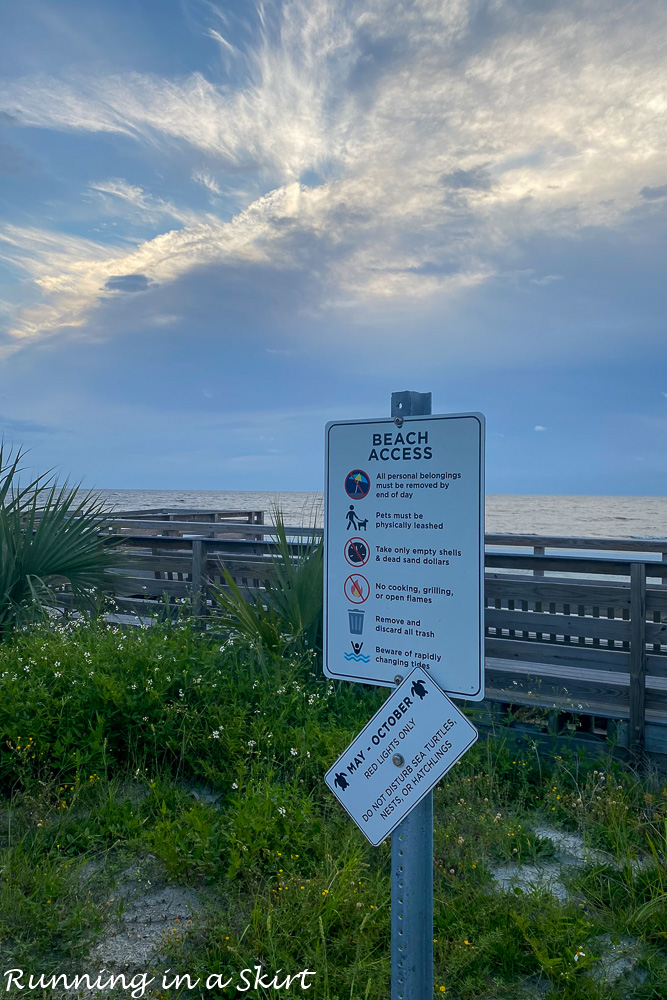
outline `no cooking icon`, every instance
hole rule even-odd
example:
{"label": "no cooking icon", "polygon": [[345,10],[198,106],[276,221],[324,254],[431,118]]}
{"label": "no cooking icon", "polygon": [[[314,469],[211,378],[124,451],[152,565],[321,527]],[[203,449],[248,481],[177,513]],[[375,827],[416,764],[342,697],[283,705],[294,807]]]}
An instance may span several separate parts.
{"label": "no cooking icon", "polygon": [[360,604],[366,601],[370,594],[370,585],[365,577],[360,574],[352,574],[345,579],[344,590],[347,600],[354,604]]}

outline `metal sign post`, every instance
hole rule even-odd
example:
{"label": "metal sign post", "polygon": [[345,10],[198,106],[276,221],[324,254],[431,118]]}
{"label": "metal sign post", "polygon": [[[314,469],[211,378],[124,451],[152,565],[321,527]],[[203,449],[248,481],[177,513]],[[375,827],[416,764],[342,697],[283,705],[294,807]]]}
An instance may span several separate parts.
{"label": "metal sign post", "polygon": [[[391,835],[391,1000],[422,1000],[433,995],[433,794],[431,790],[408,815]],[[399,420],[404,416],[431,414],[431,393],[397,392],[391,396],[391,416]]]}
{"label": "metal sign post", "polygon": [[433,805],[431,788],[477,739],[476,730],[449,699],[481,700],[484,696],[483,603],[484,530],[484,415],[479,413],[431,414],[431,393],[393,392],[390,418],[332,421],[326,427],[324,622],[324,673],[330,677],[393,688],[388,700],[327,773],[326,784],[375,847],[391,835],[391,1000],[425,1000],[433,995]]}

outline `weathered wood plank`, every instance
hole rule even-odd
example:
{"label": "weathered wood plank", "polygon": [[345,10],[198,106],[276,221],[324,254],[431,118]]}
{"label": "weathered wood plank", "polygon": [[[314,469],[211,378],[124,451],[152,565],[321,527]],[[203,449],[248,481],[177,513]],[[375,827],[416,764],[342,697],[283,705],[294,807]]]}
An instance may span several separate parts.
{"label": "weathered wood plank", "polygon": [[645,641],[652,643],[656,646],[665,645],[667,642],[667,623],[663,622],[650,622],[645,622]]}
{"label": "weathered wood plank", "polygon": [[568,536],[536,535],[518,535],[502,533],[486,533],[484,542],[489,545],[517,546],[533,548],[537,545],[547,548],[555,548],[642,552],[663,552],[667,544],[667,538],[657,539],[623,539]]}
{"label": "weathered wood plank", "polygon": [[[563,603],[582,603],[590,607],[595,603],[617,607],[630,607],[630,585],[616,584],[607,585],[594,580],[589,583],[576,579],[569,581],[554,580],[538,581],[531,577],[517,575],[510,578],[501,579],[485,576],[485,595],[491,597],[518,597],[524,600]],[[667,605],[667,593],[665,599]]]}
{"label": "weathered wood plank", "polygon": [[647,607],[647,611],[658,612],[667,612],[667,586],[655,587],[647,587],[646,598]]}
{"label": "weathered wood plank", "polygon": [[[251,524],[244,522],[234,522],[230,521],[212,522],[187,521],[174,519],[169,521],[132,518],[114,518],[110,523],[108,518],[100,518],[100,521],[108,522],[115,533],[125,529],[140,529],[148,531],[154,531],[156,535],[161,535],[166,530],[176,530],[181,533],[195,534],[206,537],[220,535],[237,534],[241,536],[250,536],[259,538],[268,537],[275,535],[275,529],[272,525]],[[286,526],[286,534],[304,537],[321,537],[322,529],[292,526]],[[168,523],[170,529],[165,529]],[[201,531],[205,528],[206,532]]]}
{"label": "weathered wood plank", "polygon": [[[148,551],[155,549],[160,552],[191,551],[192,539],[179,537],[130,535],[122,537],[122,544],[119,548],[119,552],[123,552],[127,549],[138,550],[144,549]],[[240,538],[217,538],[215,539],[206,539],[208,548],[213,556],[235,555],[241,553],[260,555],[266,553],[272,553],[276,551],[275,546],[269,542],[259,540],[248,540]],[[297,554],[299,547],[298,542],[289,546],[293,553]]]}
{"label": "weathered wood plank", "polygon": [[540,634],[581,636],[582,637],[623,641],[630,638],[630,624],[621,619],[609,620],[590,617],[568,616],[561,614],[485,609],[485,628],[511,629]]}
{"label": "weathered wood plank", "polygon": [[598,674],[594,681],[570,680],[566,682],[558,678],[537,677],[529,675],[517,676],[497,668],[489,668],[485,689],[486,696],[495,700],[568,712],[590,714],[603,718],[629,718],[629,687],[622,685],[601,685],[595,682],[602,675]]}
{"label": "weathered wood plank", "polygon": [[[538,568],[553,572],[561,572],[569,574],[588,574],[622,576],[630,576],[632,562],[638,561],[632,558],[611,559],[594,557],[576,557],[561,555],[536,556],[529,554],[485,552],[485,566],[490,569],[499,568],[510,568],[531,571]],[[650,576],[663,579],[667,578],[667,563],[650,561]]]}
{"label": "weathered wood plank", "polygon": [[564,643],[553,643],[530,642],[499,637],[485,637],[485,652],[487,656],[515,661],[526,661],[550,664],[556,667],[582,667],[604,671],[629,671],[629,653],[622,650],[616,650],[609,648],[601,648],[595,649],[591,646],[571,646]]}
{"label": "weathered wood plank", "polygon": [[190,586],[188,582],[168,579],[158,580],[148,578],[126,577],[114,574],[112,586],[114,595],[128,596],[145,594],[159,597],[163,593],[167,593],[173,596],[188,597]]}

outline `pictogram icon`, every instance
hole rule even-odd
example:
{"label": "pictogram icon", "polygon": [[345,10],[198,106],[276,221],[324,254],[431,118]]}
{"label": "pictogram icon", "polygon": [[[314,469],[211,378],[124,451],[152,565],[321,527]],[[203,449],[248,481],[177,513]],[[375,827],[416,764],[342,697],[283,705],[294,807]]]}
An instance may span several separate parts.
{"label": "pictogram icon", "polygon": [[362,499],[366,497],[370,491],[371,483],[369,475],[361,469],[354,469],[347,474],[345,481],[345,489],[347,494],[353,499]]}
{"label": "pictogram icon", "polygon": [[358,537],[354,537],[345,542],[344,552],[346,561],[354,567],[362,567],[368,562],[370,555],[370,549],[367,543],[362,539]]}
{"label": "pictogram icon", "polygon": [[360,604],[366,601],[370,594],[370,585],[365,577],[360,574],[352,574],[345,580],[344,587],[345,594],[348,600],[354,604]]}

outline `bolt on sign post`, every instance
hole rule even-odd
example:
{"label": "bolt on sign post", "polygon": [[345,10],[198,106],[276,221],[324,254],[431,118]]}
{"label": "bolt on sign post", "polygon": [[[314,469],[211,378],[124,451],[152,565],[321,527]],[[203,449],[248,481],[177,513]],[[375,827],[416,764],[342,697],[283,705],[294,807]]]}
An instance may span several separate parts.
{"label": "bolt on sign post", "polygon": [[478,732],[449,699],[482,700],[484,694],[483,618],[484,542],[484,415],[477,413],[431,415],[431,393],[393,392],[390,419],[330,422],[326,427],[324,669],[329,677],[395,688],[383,706],[327,773],[325,782],[374,846],[392,834],[391,1000],[423,1000],[433,994],[433,787],[474,742]]}

